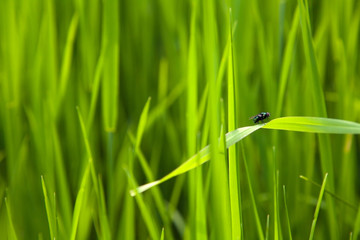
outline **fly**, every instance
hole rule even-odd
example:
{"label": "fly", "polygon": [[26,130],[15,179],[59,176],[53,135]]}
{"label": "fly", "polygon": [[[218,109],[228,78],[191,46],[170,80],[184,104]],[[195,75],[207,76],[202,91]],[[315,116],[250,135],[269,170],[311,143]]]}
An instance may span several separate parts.
{"label": "fly", "polygon": [[270,113],[268,112],[262,112],[250,118],[251,119],[252,119],[255,124],[259,122],[259,121],[264,122],[262,121],[270,117]]}

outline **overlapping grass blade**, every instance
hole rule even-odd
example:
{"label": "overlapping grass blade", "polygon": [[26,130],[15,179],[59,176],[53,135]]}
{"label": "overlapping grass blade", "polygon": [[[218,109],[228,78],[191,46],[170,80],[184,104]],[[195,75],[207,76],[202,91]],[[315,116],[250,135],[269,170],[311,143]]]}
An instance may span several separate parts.
{"label": "overlapping grass blade", "polygon": [[273,120],[266,124],[263,128],[270,129],[284,130],[293,131],[307,132],[318,133],[341,134],[360,134],[360,125],[359,123],[343,120],[327,118],[311,117],[284,117],[282,118],[278,118]]}
{"label": "overlapping grass blade", "polygon": [[80,217],[80,213],[84,206],[84,202],[85,194],[87,194],[87,185],[89,181],[90,169],[89,163],[86,169],[82,178],[81,184],[76,198],[75,205],[73,213],[72,224],[70,238],[71,240],[75,240],[76,238],[78,227]]}
{"label": "overlapping grass blade", "polygon": [[[230,202],[231,212],[232,234],[232,239],[242,239],[241,209],[241,195],[239,189],[240,178],[238,180],[238,174],[237,153],[235,145],[228,147],[229,175],[229,184]],[[228,118],[228,131],[233,131],[236,127],[236,97],[234,65],[233,47],[232,32],[232,14],[230,8],[229,13],[229,31],[228,38],[229,44],[228,67],[228,73],[227,71],[228,80],[227,84],[228,88]]]}
{"label": "overlapping grass blade", "polygon": [[8,235],[9,239],[12,239],[17,240],[17,235],[15,230],[13,221],[12,216],[10,205],[6,196],[4,200],[5,202],[6,208],[8,219]]}
{"label": "overlapping grass blade", "polygon": [[[305,57],[311,89],[314,108],[316,116],[327,117],[327,113],[324,95],[321,82],[319,68],[319,64],[316,56],[314,44],[312,36],[312,31],[310,21],[308,1],[304,1],[298,0],[299,13],[301,26]],[[319,138],[321,166],[323,174],[329,173],[330,177],[328,185],[330,190],[334,190],[335,186],[334,179],[334,171],[333,160],[329,136],[325,135],[320,135]],[[328,217],[327,219],[329,224],[330,234],[331,239],[336,240],[339,236],[338,227],[335,213],[332,199],[328,197],[327,202],[329,206],[329,211],[327,211]],[[323,62],[324,66],[327,63]]]}
{"label": "overlapping grass blade", "polygon": [[291,226],[289,216],[287,204],[287,200],[286,193],[285,185],[283,185],[283,191],[284,205],[286,218],[288,233],[289,234],[288,237],[289,240],[292,240]]}
{"label": "overlapping grass blade", "polygon": [[258,236],[258,239],[263,240],[264,240],[264,234],[263,229],[262,229],[259,215],[255,199],[252,183],[250,178],[250,174],[249,170],[245,153],[245,149],[243,143],[241,143],[242,154],[244,161],[245,170],[246,176],[248,182],[251,200],[252,208],[253,210],[256,223],[256,227]]}
{"label": "overlapping grass blade", "polygon": [[[343,120],[326,118],[310,117],[284,117],[275,119],[267,123],[251,126],[239,128],[226,134],[226,147],[228,148],[231,146],[260,128],[279,130],[295,131],[317,133],[342,134],[360,134],[360,125],[359,123]],[[199,152],[199,161],[197,161],[197,155],[193,156],[173,171],[159,180],[140,186],[136,189],[130,190],[130,195],[134,196],[151,188],[174,177],[184,173],[206,162],[210,159],[210,147],[208,145]]]}
{"label": "overlapping grass blade", "polygon": [[50,201],[48,197],[47,191],[44,178],[45,177],[41,176],[42,187],[44,196],[45,206],[48,219],[50,234],[51,239],[56,239],[56,216],[53,215],[54,211],[53,212],[52,207]]}
{"label": "overlapping grass blade", "polygon": [[[133,197],[137,194],[145,191],[155,186],[172,178],[188,171],[206,162],[210,159],[210,147],[209,145],[204,148],[197,154],[193,156],[173,171],[164,177],[156,181],[140,186],[136,189],[131,190],[130,193]],[[263,125],[259,124],[254,126],[241,128],[235,130],[231,132],[226,134],[226,148],[234,144],[250,134],[263,126]]]}
{"label": "overlapping grass blade", "polygon": [[77,107],[78,116],[83,136],[89,164],[90,166],[90,171],[93,184],[95,192],[100,213],[99,215],[100,217],[101,233],[103,238],[106,239],[110,239],[111,234],[107,215],[105,202],[102,200],[104,199],[103,192],[98,188],[100,188],[100,184],[98,180],[94,164],[91,150],[90,145],[87,134],[86,128],[80,111],[79,107]]}
{"label": "overlapping grass blade", "polygon": [[315,211],[314,216],[313,222],[312,223],[310,235],[309,240],[311,240],[313,239],[316,225],[319,213],[322,200],[325,189],[326,182],[328,174],[326,173],[323,181],[319,196]]}
{"label": "overlapping grass blade", "polygon": [[[156,222],[152,216],[150,210],[146,204],[144,200],[142,195],[138,194],[135,197],[137,203],[141,213],[146,225],[150,235],[152,239],[159,239],[160,237],[158,232],[158,228]],[[137,185],[134,178],[131,175],[128,171],[126,171],[129,181],[131,187],[136,187]]]}
{"label": "overlapping grass blade", "polygon": [[57,101],[56,109],[56,113],[57,115],[59,109],[58,109],[62,102],[62,100],[65,94],[66,88],[68,84],[69,78],[73,57],[72,58],[74,44],[79,20],[79,17],[77,13],[75,13],[72,18],[69,28],[68,32],[66,45],[64,51],[61,69],[60,76],[60,82],[59,93]]}

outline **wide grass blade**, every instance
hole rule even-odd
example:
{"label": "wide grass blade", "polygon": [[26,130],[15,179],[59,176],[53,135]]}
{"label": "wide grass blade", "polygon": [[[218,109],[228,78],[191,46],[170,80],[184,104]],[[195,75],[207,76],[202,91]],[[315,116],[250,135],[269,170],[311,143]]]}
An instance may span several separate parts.
{"label": "wide grass blade", "polygon": [[316,133],[342,134],[360,134],[360,125],[359,123],[343,120],[327,118],[311,117],[284,117],[282,118],[278,118],[273,120],[266,124],[263,128],[270,129],[284,130],[293,131],[307,132]]}
{"label": "wide grass blade", "polygon": [[[343,120],[326,118],[310,117],[284,117],[275,119],[267,123],[251,126],[239,128],[226,134],[226,147],[228,148],[241,140],[255,131],[261,128],[280,130],[295,131],[317,133],[347,134],[360,134],[360,124],[354,122]],[[199,160],[197,160],[197,154],[193,156],[173,171],[159,180],[140,186],[136,189],[131,190],[130,193],[134,197],[137,193],[141,193],[174,177],[184,173],[206,162],[210,159],[210,146],[208,145],[199,152]]]}
{"label": "wide grass blade", "polygon": [[[155,186],[172,178],[188,171],[206,162],[210,159],[210,146],[208,145],[202,149],[199,153],[193,156],[173,171],[164,177],[156,181],[140,186],[136,189],[130,191],[130,195],[134,196],[138,193],[143,192]],[[235,130],[231,132],[226,134],[226,146],[227,148],[232,145],[244,138],[264,125],[260,124],[255,126],[240,128]]]}
{"label": "wide grass blade", "polygon": [[310,234],[309,240],[311,240],[313,239],[316,225],[319,213],[322,200],[325,189],[326,182],[328,174],[326,173],[323,181],[319,196],[315,211]]}

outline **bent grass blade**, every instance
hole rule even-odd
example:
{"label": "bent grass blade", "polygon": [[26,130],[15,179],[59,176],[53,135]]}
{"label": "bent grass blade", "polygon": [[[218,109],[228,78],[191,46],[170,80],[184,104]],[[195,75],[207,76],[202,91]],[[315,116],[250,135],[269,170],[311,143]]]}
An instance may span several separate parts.
{"label": "bent grass blade", "polygon": [[[314,117],[283,117],[274,119],[267,123],[251,126],[239,128],[226,134],[226,148],[228,148],[252,133],[261,128],[277,130],[295,131],[304,132],[316,133],[339,134],[360,134],[360,123],[337,119]],[[193,156],[177,168],[167,175],[160,179],[138,187],[130,191],[130,195],[134,197],[137,193],[141,193],[174,177],[184,173],[201,165],[210,159],[210,149],[209,145],[202,149],[199,153]]]}
{"label": "bent grass blade", "polygon": [[[164,177],[156,181],[140,186],[135,189],[130,191],[131,196],[135,196],[137,193],[141,193],[167,180],[186,172],[199,166],[206,162],[210,159],[210,146],[208,145],[202,149],[199,153],[194,155],[173,171]],[[227,148],[244,138],[253,132],[265,125],[263,124],[240,128],[226,134],[226,146]]]}

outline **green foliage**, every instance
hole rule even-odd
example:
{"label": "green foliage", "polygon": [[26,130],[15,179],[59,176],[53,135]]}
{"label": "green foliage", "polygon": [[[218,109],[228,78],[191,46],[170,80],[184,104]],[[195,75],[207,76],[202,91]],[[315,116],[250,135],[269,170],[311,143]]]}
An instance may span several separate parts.
{"label": "green foliage", "polygon": [[[268,239],[348,239],[357,239],[360,232],[359,184],[360,112],[359,55],[360,3],[354,0],[314,1],[303,0],[289,1],[187,0],[183,1],[103,0],[26,1],[22,0],[1,0],[0,7],[0,239]],[[264,111],[272,113],[270,119],[255,125],[248,118]]]}

